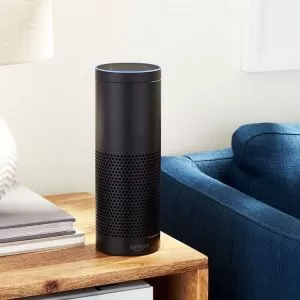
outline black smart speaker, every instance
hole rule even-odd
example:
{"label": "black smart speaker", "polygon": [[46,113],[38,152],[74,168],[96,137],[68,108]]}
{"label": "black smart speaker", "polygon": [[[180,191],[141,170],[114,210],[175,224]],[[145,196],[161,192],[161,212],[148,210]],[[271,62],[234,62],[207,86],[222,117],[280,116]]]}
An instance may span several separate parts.
{"label": "black smart speaker", "polygon": [[161,146],[161,69],[155,65],[140,63],[114,63],[101,65],[96,68],[96,229],[97,233],[96,240],[96,246],[99,251],[113,255],[145,255],[158,250],[160,241],[160,168]]}

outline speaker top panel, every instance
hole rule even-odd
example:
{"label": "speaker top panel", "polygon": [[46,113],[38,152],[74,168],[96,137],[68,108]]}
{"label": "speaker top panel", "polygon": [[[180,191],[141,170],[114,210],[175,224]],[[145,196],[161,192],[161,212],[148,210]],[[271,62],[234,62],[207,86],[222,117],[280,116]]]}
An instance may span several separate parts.
{"label": "speaker top panel", "polygon": [[112,63],[110,64],[106,64],[100,65],[96,67],[96,80],[101,81],[109,82],[130,83],[149,83],[161,80],[161,70],[159,66],[151,64],[141,63]]}

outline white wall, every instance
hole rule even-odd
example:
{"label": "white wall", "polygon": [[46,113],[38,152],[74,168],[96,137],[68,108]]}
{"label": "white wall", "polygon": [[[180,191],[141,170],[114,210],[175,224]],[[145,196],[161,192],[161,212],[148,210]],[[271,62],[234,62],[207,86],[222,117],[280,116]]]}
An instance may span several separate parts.
{"label": "white wall", "polygon": [[162,154],[176,154],[193,151],[229,146],[231,133],[239,124],[257,121],[295,121],[300,119],[300,71],[257,74],[246,74],[241,72],[241,27],[242,21],[240,0],[221,1],[217,0],[153,0],[149,1],[133,0],[79,0],[54,0],[55,57],[48,61],[0,68],[0,113],[10,125],[16,137],[20,156],[18,175],[19,180],[41,193],[56,193],[94,190],[94,68],[97,64],[115,61],[141,61],[157,63],[163,68],[162,127]]}

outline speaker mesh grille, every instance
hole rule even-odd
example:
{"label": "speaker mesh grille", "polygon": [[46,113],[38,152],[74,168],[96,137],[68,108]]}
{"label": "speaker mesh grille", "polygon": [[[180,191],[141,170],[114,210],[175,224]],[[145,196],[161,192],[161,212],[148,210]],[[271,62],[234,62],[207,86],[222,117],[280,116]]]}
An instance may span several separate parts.
{"label": "speaker mesh grille", "polygon": [[98,232],[106,236],[128,238],[145,238],[159,233],[160,229],[160,153],[155,153],[143,155],[134,155],[130,156],[107,154],[96,151],[96,197],[97,201],[96,205],[97,213],[96,222]]}

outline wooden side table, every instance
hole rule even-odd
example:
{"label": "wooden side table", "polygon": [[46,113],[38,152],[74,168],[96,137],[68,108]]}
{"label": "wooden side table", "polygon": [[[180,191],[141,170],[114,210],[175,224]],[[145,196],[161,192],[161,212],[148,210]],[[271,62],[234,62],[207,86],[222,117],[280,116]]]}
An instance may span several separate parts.
{"label": "wooden side table", "polygon": [[89,287],[142,279],[146,280],[154,286],[154,300],[207,300],[207,288],[208,260],[206,256],[163,233],[161,237],[161,247],[159,251],[148,256],[132,257],[113,257],[97,252],[95,248],[95,199],[91,194],[85,193],[64,195],[46,197],[51,201],[71,213],[77,220],[76,226],[86,234],[86,245],[82,247],[10,256],[0,258],[0,299],[11,299],[36,295],[40,295]]}

